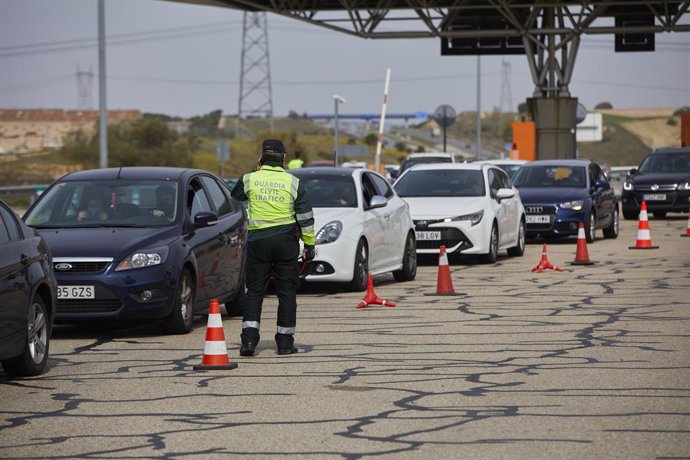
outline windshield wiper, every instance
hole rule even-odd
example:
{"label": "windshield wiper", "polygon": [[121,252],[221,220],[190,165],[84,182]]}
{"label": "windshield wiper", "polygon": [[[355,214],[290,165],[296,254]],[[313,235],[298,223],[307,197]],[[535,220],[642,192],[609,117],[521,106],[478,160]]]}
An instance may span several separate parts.
{"label": "windshield wiper", "polygon": [[37,224],[32,224],[34,225],[26,224],[28,225],[32,228],[39,229],[57,229],[70,228],[70,227],[62,225],[57,225]]}

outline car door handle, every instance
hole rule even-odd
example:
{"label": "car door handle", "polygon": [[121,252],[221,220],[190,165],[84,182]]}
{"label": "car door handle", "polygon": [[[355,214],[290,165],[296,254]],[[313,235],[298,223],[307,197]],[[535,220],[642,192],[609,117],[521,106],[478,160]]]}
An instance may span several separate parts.
{"label": "car door handle", "polygon": [[390,217],[390,215],[384,215],[384,219],[388,220]]}
{"label": "car door handle", "polygon": [[29,264],[30,263],[30,259],[27,255],[23,254],[21,254],[20,259],[21,264],[25,266]]}

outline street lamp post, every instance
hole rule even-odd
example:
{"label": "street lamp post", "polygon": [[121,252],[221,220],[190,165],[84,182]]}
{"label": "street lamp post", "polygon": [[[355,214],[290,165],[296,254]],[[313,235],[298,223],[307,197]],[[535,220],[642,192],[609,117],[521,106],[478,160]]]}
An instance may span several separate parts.
{"label": "street lamp post", "polygon": [[338,161],[339,131],[339,122],[338,115],[339,103],[345,103],[346,99],[336,94],[337,95],[333,95],[335,108],[334,111],[334,166],[338,167]]}

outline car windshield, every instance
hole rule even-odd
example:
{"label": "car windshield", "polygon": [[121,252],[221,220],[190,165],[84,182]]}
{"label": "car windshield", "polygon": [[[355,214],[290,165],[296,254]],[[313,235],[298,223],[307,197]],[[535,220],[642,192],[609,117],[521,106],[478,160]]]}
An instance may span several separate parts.
{"label": "car windshield", "polygon": [[307,175],[299,175],[300,181],[305,186],[309,200],[313,208],[344,208],[348,207],[352,208],[357,207],[357,197],[355,185],[351,176],[318,175],[311,174]]}
{"label": "car windshield", "polygon": [[32,227],[47,228],[125,227],[143,227],[168,225],[175,220],[177,213],[177,184],[169,181],[141,180],[119,180],[65,181],[55,185],[39,197],[36,204],[24,218],[25,222]]}
{"label": "car windshield", "polygon": [[550,188],[556,187],[561,188],[587,188],[585,168],[581,166],[542,165],[538,166],[521,167],[513,178],[513,184],[517,187]]}
{"label": "car windshield", "polygon": [[690,154],[682,153],[675,154],[656,154],[647,156],[640,166],[639,172],[644,173],[685,173],[690,172]]}
{"label": "car windshield", "polygon": [[395,189],[400,197],[447,197],[480,196],[485,195],[484,179],[481,171],[475,170],[444,169],[444,170],[411,170],[395,184]]}
{"label": "car windshield", "polygon": [[420,164],[443,163],[451,163],[452,161],[450,157],[443,157],[430,156],[426,157],[419,157],[409,158],[403,161],[400,168],[400,173],[401,173],[415,165]]}

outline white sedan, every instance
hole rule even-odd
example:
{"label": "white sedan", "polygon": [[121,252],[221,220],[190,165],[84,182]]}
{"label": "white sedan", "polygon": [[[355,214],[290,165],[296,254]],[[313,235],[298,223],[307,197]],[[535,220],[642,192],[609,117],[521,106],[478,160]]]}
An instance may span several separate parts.
{"label": "white sedan", "polygon": [[314,212],[316,236],[316,257],[306,269],[303,275],[308,282],[347,282],[352,290],[361,291],[366,289],[369,272],[373,275],[392,272],[397,281],[410,281],[416,277],[417,265],[417,256],[414,226],[410,214],[408,204],[396,194],[384,177],[368,169],[334,168],[304,168],[290,171],[304,184]]}
{"label": "white sedan", "polygon": [[503,170],[490,164],[455,163],[451,164],[420,165],[406,172],[395,182],[394,187],[399,196],[409,203],[416,230],[417,250],[419,254],[438,254],[440,245],[445,245],[448,253],[477,254],[483,255],[486,262],[494,263],[499,250],[507,249],[509,255],[522,256],[525,248],[525,213],[519,193]]}

